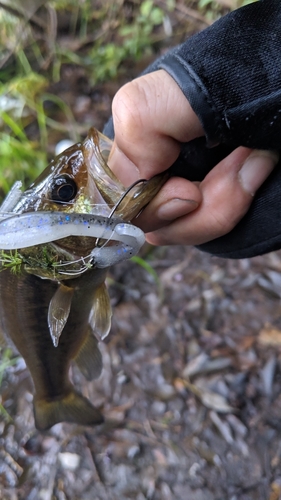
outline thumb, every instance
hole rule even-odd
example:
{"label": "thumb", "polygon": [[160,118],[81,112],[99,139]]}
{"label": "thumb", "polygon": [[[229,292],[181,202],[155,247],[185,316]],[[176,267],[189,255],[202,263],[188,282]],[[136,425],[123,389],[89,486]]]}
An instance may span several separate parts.
{"label": "thumb", "polygon": [[115,138],[109,161],[110,166],[120,180],[127,185],[141,177],[149,178],[169,168],[178,157],[180,150],[180,143],[189,141],[204,134],[200,121],[192,109],[188,101],[177,84],[169,74],[163,70],[159,70],[136,79],[122,87],[115,95],[112,106],[113,119],[115,132]]}

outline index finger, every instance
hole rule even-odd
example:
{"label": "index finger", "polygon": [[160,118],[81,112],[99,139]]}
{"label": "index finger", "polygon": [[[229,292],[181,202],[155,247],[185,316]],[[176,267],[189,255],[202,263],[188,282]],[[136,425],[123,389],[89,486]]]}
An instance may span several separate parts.
{"label": "index finger", "polygon": [[128,185],[141,177],[148,179],[157,174],[164,171],[172,165],[179,155],[181,142],[187,142],[204,134],[199,120],[186,98],[172,77],[162,69],[132,81],[120,89],[113,100],[113,117],[115,133],[115,138],[109,161],[110,167],[124,184]]}

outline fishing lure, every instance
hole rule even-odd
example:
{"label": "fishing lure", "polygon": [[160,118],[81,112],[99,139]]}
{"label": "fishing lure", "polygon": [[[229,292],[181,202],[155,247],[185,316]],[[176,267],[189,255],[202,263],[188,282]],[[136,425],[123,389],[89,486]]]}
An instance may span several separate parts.
{"label": "fishing lure", "polygon": [[60,212],[34,212],[13,215],[5,217],[0,223],[0,248],[3,250],[12,250],[21,249],[44,244],[72,236],[83,237],[90,237],[105,240],[107,244],[110,240],[117,244],[113,246],[108,246],[96,247],[91,251],[90,255],[96,267],[108,267],[137,254],[145,241],[145,236],[141,229],[131,224],[121,222],[116,219],[112,219],[100,216],[99,217],[88,214],[79,214],[71,213],[67,214]]}

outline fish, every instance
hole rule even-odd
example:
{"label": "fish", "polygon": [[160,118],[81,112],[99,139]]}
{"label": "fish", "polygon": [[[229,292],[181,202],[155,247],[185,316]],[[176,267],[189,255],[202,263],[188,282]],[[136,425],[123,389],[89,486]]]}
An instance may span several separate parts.
{"label": "fish", "polygon": [[69,378],[70,365],[74,362],[88,381],[98,378],[102,370],[102,358],[98,343],[107,336],[110,330],[112,311],[105,281],[109,267],[136,254],[145,241],[144,233],[131,222],[157,193],[165,181],[165,176],[159,175],[149,180],[141,180],[128,188],[124,186],[110,169],[107,163],[112,144],[110,140],[92,127],[85,140],[72,146],[56,157],[31,185],[23,192],[21,182],[16,182],[0,208],[0,328],[11,341],[25,361],[34,385],[33,405],[35,426],[39,431],[45,431],[61,421],[83,425],[100,425],[104,420],[102,411],[75,389]]}

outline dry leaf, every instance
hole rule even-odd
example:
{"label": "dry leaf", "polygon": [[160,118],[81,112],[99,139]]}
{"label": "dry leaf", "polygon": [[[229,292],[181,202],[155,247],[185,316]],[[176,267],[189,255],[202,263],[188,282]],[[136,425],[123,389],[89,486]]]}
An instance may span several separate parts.
{"label": "dry leaf", "polygon": [[206,353],[202,352],[200,354],[191,360],[190,360],[186,366],[183,371],[183,376],[184,378],[188,378],[199,373],[209,358],[209,357]]}
{"label": "dry leaf", "polygon": [[195,376],[199,374],[209,373],[222,370],[232,365],[232,361],[231,358],[222,356],[211,359],[209,357],[206,353],[203,352],[188,362],[186,366],[183,371],[183,378],[189,379],[191,377]]}
{"label": "dry leaf", "polygon": [[219,394],[206,390],[202,390],[201,393],[200,398],[202,403],[207,407],[216,411],[220,413],[234,412],[235,410],[234,408],[229,405],[224,397]]}
{"label": "dry leaf", "polygon": [[258,341],[260,344],[270,346],[281,346],[281,330],[278,329],[269,324],[266,324],[264,328],[259,332]]}
{"label": "dry leaf", "polygon": [[244,351],[250,349],[253,345],[255,341],[255,337],[253,336],[246,336],[240,339],[239,340],[239,344],[238,346],[240,351]]}
{"label": "dry leaf", "polygon": [[177,390],[178,389],[183,386],[192,392],[196,396],[199,398],[203,405],[210,409],[214,410],[220,413],[236,412],[236,410],[228,404],[226,399],[221,395],[206,389],[202,389],[186,380],[179,379],[177,378],[174,383]]}
{"label": "dry leaf", "polygon": [[280,499],[281,491],[281,485],[278,483],[277,482],[273,482],[271,485],[271,490],[269,500],[278,500]]}
{"label": "dry leaf", "polygon": [[227,422],[223,422],[216,412],[212,410],[210,413],[210,417],[213,423],[227,443],[231,445],[234,441],[232,434],[231,429],[228,423]]}

